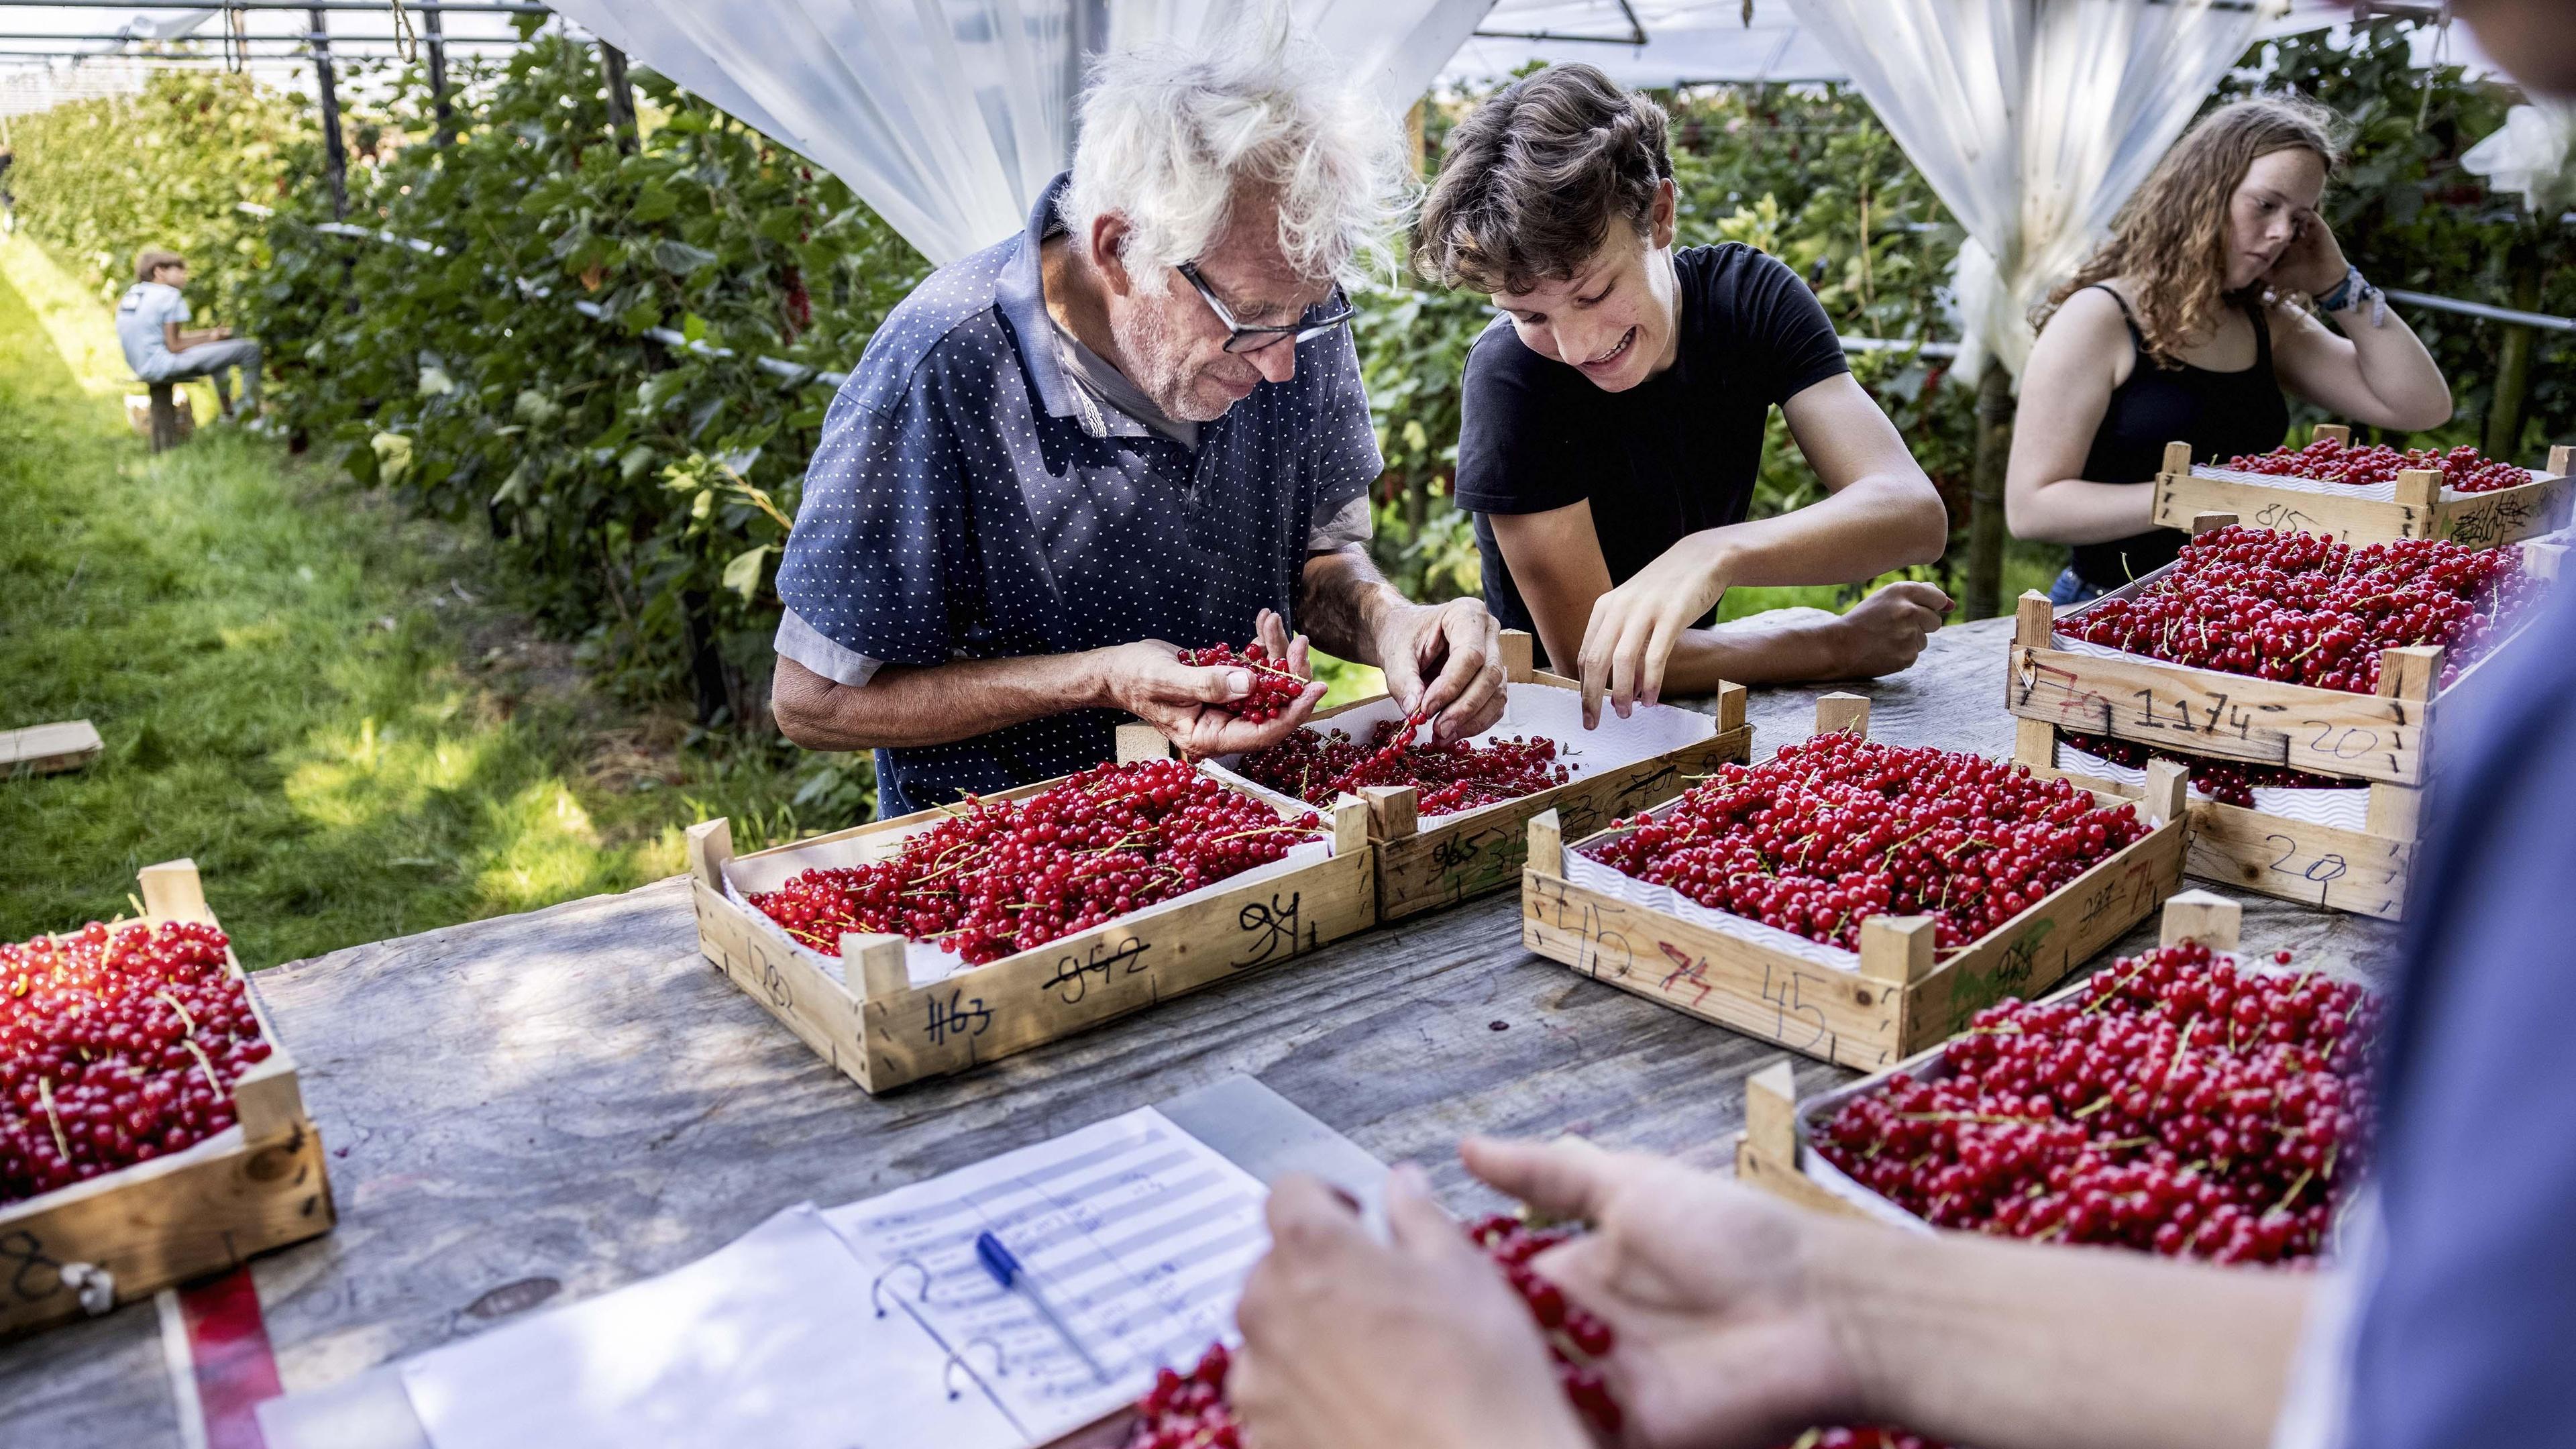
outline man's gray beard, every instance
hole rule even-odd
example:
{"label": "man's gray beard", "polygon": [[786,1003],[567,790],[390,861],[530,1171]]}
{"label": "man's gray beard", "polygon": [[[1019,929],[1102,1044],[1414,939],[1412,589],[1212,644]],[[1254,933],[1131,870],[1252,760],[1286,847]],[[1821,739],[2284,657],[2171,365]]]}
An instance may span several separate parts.
{"label": "man's gray beard", "polygon": [[1188,384],[1194,376],[1188,369],[1186,344],[1175,347],[1171,322],[1176,303],[1170,298],[1160,298],[1139,308],[1134,335],[1118,339],[1134,370],[1129,380],[1169,417],[1182,422],[1211,423],[1230,409],[1231,402],[1221,404],[1214,412],[1204,412],[1204,405],[1191,401]]}

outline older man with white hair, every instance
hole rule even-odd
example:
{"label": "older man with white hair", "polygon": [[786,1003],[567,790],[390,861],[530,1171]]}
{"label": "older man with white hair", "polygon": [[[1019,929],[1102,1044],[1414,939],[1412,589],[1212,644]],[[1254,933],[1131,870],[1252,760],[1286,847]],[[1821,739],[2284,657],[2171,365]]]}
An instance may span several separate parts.
{"label": "older man with white hair", "polygon": [[1306,643],[1383,668],[1390,692],[1447,740],[1480,731],[1501,714],[1503,677],[1495,625],[1480,603],[1409,604],[1368,561],[1369,487],[1382,470],[1338,278],[1376,250],[1405,184],[1399,135],[1315,44],[1274,23],[1254,23],[1215,51],[1143,50],[1104,61],[1085,99],[1074,167],[1045,189],[1023,233],[938,271],[888,316],[830,410],[777,583],[785,604],[773,705],[782,730],[809,749],[876,749],[882,814],[891,815],[1075,770],[1108,759],[1122,715],[1141,717],[1194,754],[1262,747],[1300,724],[1324,690],[1312,683],[1280,718],[1255,725],[1221,707],[1251,688],[1246,670],[1182,665],[1179,648],[1257,639],[1305,674]]}

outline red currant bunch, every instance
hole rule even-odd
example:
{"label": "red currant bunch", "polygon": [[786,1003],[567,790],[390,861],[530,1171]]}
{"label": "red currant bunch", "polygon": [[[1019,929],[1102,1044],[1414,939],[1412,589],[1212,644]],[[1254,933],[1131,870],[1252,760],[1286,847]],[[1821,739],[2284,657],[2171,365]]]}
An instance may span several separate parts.
{"label": "red currant bunch", "polygon": [[934,942],[978,965],[1078,932],[1282,858],[1292,846],[1320,834],[1317,815],[1284,818],[1268,804],[1174,759],[1093,766],[1023,801],[990,802],[970,797],[941,821],[906,838],[899,855],[851,867],[810,869],[749,901],[802,944],[835,957],[844,932],[891,933]]}
{"label": "red currant bunch", "polygon": [[2359,987],[2307,973],[2249,970],[2195,942],[2121,959],[2093,977],[2079,999],[1989,1006],[1945,1050],[1946,1075],[1926,1081],[1903,1073],[1839,1109],[1817,1132],[1817,1150],[1851,1177],[1937,1226],[2028,1239],[2111,1245],[2225,1263],[2306,1261],[2322,1247],[2337,1189],[2353,1180],[2372,1134],[2368,1050],[2378,1021],[2378,1000]]}
{"label": "red currant bunch", "polygon": [[[1604,1439],[1616,1439],[1625,1414],[1608,1390],[1601,1366],[1615,1346],[1615,1334],[1604,1320],[1568,1300],[1560,1288],[1528,1266],[1541,1253],[1576,1236],[1572,1228],[1532,1229],[1509,1215],[1492,1215],[1465,1227],[1468,1237],[1500,1267],[1547,1340],[1562,1392],[1581,1416]],[[1224,1343],[1212,1345],[1188,1374],[1162,1368],[1154,1385],[1135,1407],[1138,1417],[1125,1449],[1240,1449],[1240,1428],[1224,1396],[1232,1358]]]}
{"label": "red currant bunch", "polygon": [[1179,660],[1184,664],[1199,667],[1244,669],[1250,672],[1252,683],[1249,691],[1243,698],[1211,706],[1255,724],[1277,719],[1296,703],[1310,682],[1272,661],[1264,644],[1253,642],[1238,652],[1229,645],[1219,644],[1200,649],[1180,651]]}
{"label": "red currant bunch", "polygon": [[241,981],[229,970],[226,934],[208,923],[108,924],[92,922],[72,934],[0,945],[0,1203],[12,1202],[194,1145],[234,1123],[233,1086],[245,1071],[271,1055]]}
{"label": "red currant bunch", "polygon": [[1418,789],[1417,812],[1426,817],[1472,809],[1541,792],[1572,779],[1573,767],[1559,762],[1559,745],[1550,739],[1499,738],[1480,745],[1465,741],[1416,743],[1420,719],[1380,721],[1365,747],[1342,730],[1299,730],[1275,746],[1243,757],[1236,770],[1265,786],[1318,806],[1365,786],[1414,786]]}
{"label": "red currant bunch", "polygon": [[2532,475],[2523,468],[2488,458],[2472,446],[2460,445],[2445,452],[2431,449],[2401,451],[2382,445],[2355,446],[2321,437],[2298,450],[2283,447],[2266,454],[2233,456],[2225,466],[2236,471],[2363,485],[2393,482],[2401,470],[2440,471],[2445,486],[2460,493],[2483,493],[2531,483]]}
{"label": "red currant bunch", "polygon": [[1594,859],[1704,904],[1828,944],[1856,949],[1860,923],[1879,915],[1934,917],[1937,943],[1944,950],[1973,943],[2150,831],[2133,806],[2105,807],[2067,781],[2037,779],[2024,767],[1934,748],[1889,746],[1837,731],[1788,746],[1759,766],[1729,764],[1660,813],[1613,822],[1619,834],[1587,850]]}
{"label": "red currant bunch", "polygon": [[1811,1429],[1778,1449],[1949,1449],[1939,1441],[1885,1426],[1861,1426]]}
{"label": "red currant bunch", "polygon": [[2376,692],[2382,648],[2433,644],[2445,648],[2442,684],[2503,640],[2513,619],[2540,595],[2542,583],[2523,571],[2518,553],[2510,549],[2474,550],[2446,540],[2403,540],[2356,547],[2317,535],[2228,526],[2198,535],[2183,547],[2175,570],[2132,596],[2105,598],[2056,622],[2058,630],[2093,643],[2193,667],[2363,694]]}
{"label": "red currant bunch", "polygon": [[2070,732],[2063,736],[2065,742],[2098,758],[2140,769],[2152,760],[2172,760],[2189,768],[2191,788],[2221,803],[2250,808],[2255,804],[2253,792],[2256,788],[2353,788],[2357,782],[2281,766],[2230,760],[2163,749],[2113,737]]}

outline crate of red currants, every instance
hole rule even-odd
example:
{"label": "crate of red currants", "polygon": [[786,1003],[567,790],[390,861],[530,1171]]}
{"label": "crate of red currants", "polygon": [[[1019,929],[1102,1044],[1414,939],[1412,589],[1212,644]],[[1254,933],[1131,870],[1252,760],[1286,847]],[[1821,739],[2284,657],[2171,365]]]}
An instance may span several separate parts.
{"label": "crate of red currants", "polygon": [[1615,817],[1663,802],[1722,762],[1749,760],[1752,735],[1742,686],[1722,683],[1706,713],[1661,704],[1637,706],[1625,719],[1605,709],[1597,729],[1582,728],[1579,682],[1535,669],[1533,637],[1522,630],[1500,634],[1508,683],[1503,720],[1476,738],[1439,743],[1382,694],[1323,711],[1280,745],[1249,755],[1222,757],[1219,765],[1257,784],[1320,807],[1340,795],[1355,794],[1367,801],[1380,920],[1394,920],[1492,893],[1518,883],[1525,858],[1528,820],[1555,809],[1568,830],[1587,834]]}
{"label": "crate of red currants", "polygon": [[2156,483],[2154,524],[2187,530],[2200,513],[2234,513],[2249,527],[2316,534],[2354,545],[2409,539],[2446,539],[2477,548],[2495,547],[2546,534],[2570,522],[2570,448],[2554,446],[2545,469],[2535,471],[2484,456],[2472,447],[2403,451],[2381,445],[2353,446],[2348,426],[2323,424],[2305,447],[2229,458],[2220,464],[2194,465],[2188,444],[2170,443]]}
{"label": "crate of red currants", "polygon": [[1869,742],[1867,699],[1836,693],[1819,700],[1815,734],[1756,766],[1725,765],[1674,800],[1571,843],[1551,814],[1533,819],[1523,886],[1523,940],[1531,950],[1604,982],[1708,1021],[1845,1066],[1878,1069],[1945,1037],[1992,1001],[2048,987],[2108,945],[2177,889],[2182,866],[2184,771],[2158,763],[2145,802],[2132,802],[1968,753]]}
{"label": "crate of red currants", "polygon": [[690,828],[687,842],[702,955],[834,1066],[873,1094],[1032,1048],[1254,970],[1289,965],[1314,948],[1364,929],[1376,921],[1365,803],[1347,796],[1320,810],[1170,757],[1162,735],[1136,724],[1119,730],[1118,759],[1069,776],[736,857],[723,818]]}
{"label": "crate of red currants", "polygon": [[0,947],[0,1238],[14,1267],[0,1294],[0,1336],[88,1316],[330,1229],[334,1216],[320,1137],[303,1106],[297,1073],[206,902],[195,863],[183,859],[140,869],[138,917]]}
{"label": "crate of red currants", "polygon": [[2563,549],[2539,542],[2483,551],[2440,539],[2353,546],[2316,535],[2247,530],[2225,515],[2202,514],[2198,531],[2173,564],[2061,617],[2036,593],[2022,598],[2007,680],[2007,706],[2018,718],[2016,758],[2041,774],[2060,774],[2087,788],[2136,795],[2150,760],[2178,760],[2192,773],[2190,874],[2306,904],[2394,919],[2401,914],[2436,720],[2473,713],[2493,671],[2484,663],[2523,626],[2558,572]]}
{"label": "crate of red currants", "polygon": [[2298,968],[2291,952],[2240,952],[2241,906],[2196,890],[2168,901],[2159,945],[2044,998],[2000,1002],[1980,1012],[1958,1036],[1874,1076],[1799,1103],[1788,1062],[1757,1072],[1748,1083],[1746,1132],[1737,1149],[1738,1178],[1798,1203],[1926,1231],[1936,1228],[2247,1264],[2304,1263],[2324,1251],[2347,1189],[2362,1179],[2373,1131],[2370,1048],[2382,1003],[2364,984]]}

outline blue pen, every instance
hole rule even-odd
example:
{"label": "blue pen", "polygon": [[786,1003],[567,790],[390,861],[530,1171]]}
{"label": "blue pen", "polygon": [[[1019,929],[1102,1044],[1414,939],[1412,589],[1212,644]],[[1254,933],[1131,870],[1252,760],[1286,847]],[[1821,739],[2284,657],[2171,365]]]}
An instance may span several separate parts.
{"label": "blue pen", "polygon": [[986,1270],[1003,1289],[1019,1291],[1092,1371],[1097,1382],[1108,1383],[1109,1374],[1076,1337],[1065,1322],[1039,1292],[1033,1279],[1018,1260],[991,1231],[979,1232],[974,1244],[977,1257]]}

